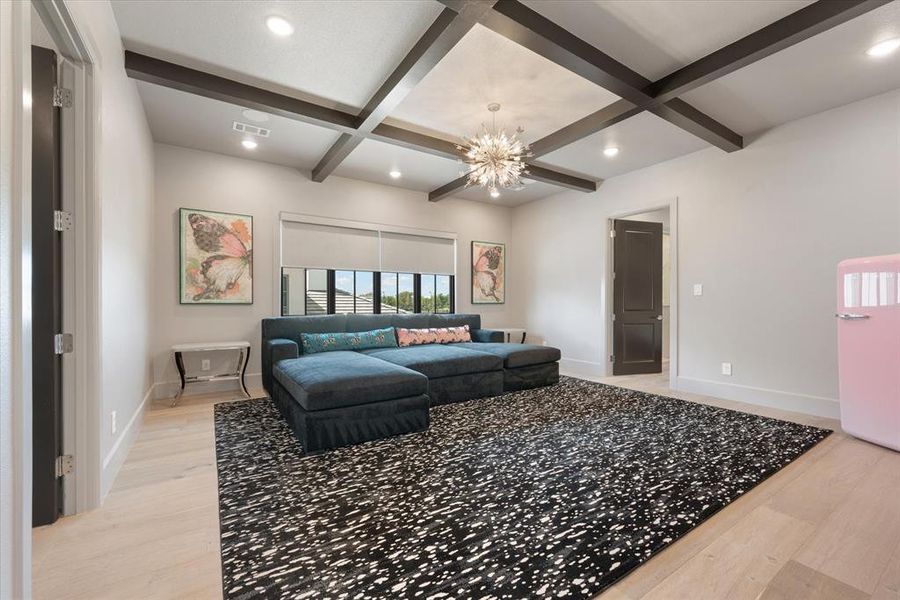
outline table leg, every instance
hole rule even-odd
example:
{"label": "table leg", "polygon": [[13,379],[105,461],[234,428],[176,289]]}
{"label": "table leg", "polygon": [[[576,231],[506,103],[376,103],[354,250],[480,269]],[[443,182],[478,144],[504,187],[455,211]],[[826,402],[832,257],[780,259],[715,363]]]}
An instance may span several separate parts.
{"label": "table leg", "polygon": [[240,384],[243,391],[249,400],[251,396],[245,384],[245,374],[248,362],[249,362],[250,348],[248,347],[245,352],[243,349],[241,352],[242,364],[240,378]]}
{"label": "table leg", "polygon": [[181,384],[180,389],[175,396],[171,405],[173,408],[177,404],[183,394],[186,385],[185,370],[181,352],[175,352],[175,361],[177,369],[179,373]]}

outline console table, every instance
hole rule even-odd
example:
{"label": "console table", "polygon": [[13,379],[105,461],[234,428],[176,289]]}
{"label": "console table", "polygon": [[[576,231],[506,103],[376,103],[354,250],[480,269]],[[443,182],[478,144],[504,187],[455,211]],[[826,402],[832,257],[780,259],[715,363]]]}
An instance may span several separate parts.
{"label": "console table", "polygon": [[[174,398],[171,406],[175,406],[183,394],[187,383],[235,380],[239,381],[243,393],[249,398],[251,397],[245,385],[244,377],[249,358],[250,348],[249,342],[243,341],[235,342],[221,342],[182,344],[172,346],[174,358],[181,382],[180,389]],[[187,353],[193,353],[219,351],[239,351],[239,356],[236,371],[204,376],[188,376],[185,371],[183,355]]]}
{"label": "console table", "polygon": [[506,343],[525,343],[527,333],[525,329],[519,328],[506,328],[500,327],[495,329],[504,332],[505,340]]}

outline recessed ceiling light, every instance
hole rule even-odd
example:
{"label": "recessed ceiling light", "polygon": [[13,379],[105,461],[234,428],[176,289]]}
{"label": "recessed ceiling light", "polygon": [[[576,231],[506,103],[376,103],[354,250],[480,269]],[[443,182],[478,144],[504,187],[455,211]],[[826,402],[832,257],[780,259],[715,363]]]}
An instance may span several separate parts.
{"label": "recessed ceiling light", "polygon": [[265,122],[269,120],[269,115],[261,111],[256,110],[252,109],[246,109],[242,111],[242,115],[247,119],[254,122]]}
{"label": "recessed ceiling light", "polygon": [[882,57],[890,54],[900,48],[900,38],[895,38],[883,41],[869,48],[866,52],[869,56],[876,57]]}
{"label": "recessed ceiling light", "polygon": [[269,30],[276,35],[284,37],[289,36],[294,32],[294,27],[284,18],[276,16],[271,16],[266,19],[266,24]]}
{"label": "recessed ceiling light", "polygon": [[258,145],[256,141],[248,139],[244,139],[241,143],[244,148],[248,150],[252,150],[256,148],[257,148]]}
{"label": "recessed ceiling light", "polygon": [[499,198],[501,194],[500,193],[498,190],[494,189],[493,188],[490,192],[490,197],[494,199]]}
{"label": "recessed ceiling light", "polygon": [[394,179],[397,179],[401,177],[402,173],[398,170],[394,169],[389,172],[390,177]]}
{"label": "recessed ceiling light", "polygon": [[609,147],[603,150],[604,155],[608,157],[612,157],[616,156],[619,152],[619,148],[615,147]]}

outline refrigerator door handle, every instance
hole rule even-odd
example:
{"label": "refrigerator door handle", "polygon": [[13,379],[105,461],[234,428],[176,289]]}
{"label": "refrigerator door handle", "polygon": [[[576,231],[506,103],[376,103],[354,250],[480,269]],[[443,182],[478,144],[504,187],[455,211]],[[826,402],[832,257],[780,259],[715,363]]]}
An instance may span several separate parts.
{"label": "refrigerator door handle", "polygon": [[846,320],[860,320],[869,319],[870,315],[865,314],[851,313],[835,313],[835,317]]}

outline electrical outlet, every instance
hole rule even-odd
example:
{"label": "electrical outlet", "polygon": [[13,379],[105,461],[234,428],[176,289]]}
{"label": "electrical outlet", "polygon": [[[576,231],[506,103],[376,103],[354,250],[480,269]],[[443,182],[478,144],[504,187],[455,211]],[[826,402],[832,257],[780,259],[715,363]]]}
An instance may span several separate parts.
{"label": "electrical outlet", "polygon": [[117,426],[117,411],[112,411],[110,414],[110,424],[111,434],[115,435],[118,429]]}
{"label": "electrical outlet", "polygon": [[728,362],[722,362],[721,365],[721,371],[722,375],[731,376],[732,374],[732,363]]}
{"label": "electrical outlet", "polygon": [[210,366],[210,360],[208,359],[202,359],[201,364],[201,370],[204,371],[209,371],[211,367]]}
{"label": "electrical outlet", "polygon": [[702,296],[703,292],[703,285],[700,283],[697,283],[693,284],[693,295],[696,296]]}

